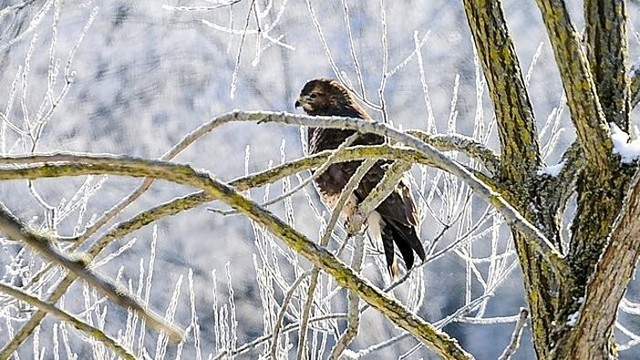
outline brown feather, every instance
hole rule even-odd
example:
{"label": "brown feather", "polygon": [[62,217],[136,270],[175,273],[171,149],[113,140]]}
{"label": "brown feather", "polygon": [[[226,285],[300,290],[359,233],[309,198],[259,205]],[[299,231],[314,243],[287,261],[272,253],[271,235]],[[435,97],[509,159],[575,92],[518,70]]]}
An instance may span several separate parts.
{"label": "brown feather", "polygon": [[[397,266],[395,262],[394,245],[398,247],[408,270],[413,266],[415,250],[421,260],[425,260],[425,250],[417,234],[418,221],[415,203],[409,188],[404,182],[400,182],[393,191],[375,210],[379,215],[379,228],[381,232],[378,236],[382,241],[388,267],[393,276],[397,276]],[[325,79],[315,79],[305,84],[295,106],[302,106],[307,114],[321,116],[343,116],[371,120],[370,116],[365,111],[353,98],[349,91],[335,80]],[[330,165],[315,181],[325,202],[338,196],[361,164],[360,160]],[[310,127],[308,133],[309,153],[315,153],[325,150],[338,148],[355,131],[349,130]],[[391,161],[379,160],[364,177],[354,193],[357,203],[361,203],[381,181],[384,176],[386,167]],[[378,145],[384,143],[384,138],[375,134],[363,134],[356,139],[352,145]]]}

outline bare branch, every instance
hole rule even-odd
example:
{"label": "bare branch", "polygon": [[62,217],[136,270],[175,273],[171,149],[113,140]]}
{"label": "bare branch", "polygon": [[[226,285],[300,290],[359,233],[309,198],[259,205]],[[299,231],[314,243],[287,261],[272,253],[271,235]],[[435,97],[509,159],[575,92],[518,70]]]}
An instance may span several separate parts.
{"label": "bare branch", "polygon": [[266,202],[261,205],[266,206],[273,204],[282,200],[290,196],[309,184],[323,173],[333,164],[335,158],[342,152],[347,148],[357,139],[358,135],[359,134],[355,133],[350,136],[336,149],[332,153],[322,165],[317,169],[315,171],[312,176],[307,178],[294,188],[277,197]]}
{"label": "bare branch", "polygon": [[232,188],[212,178],[208,174],[193,170],[190,166],[172,164],[159,161],[138,162],[136,166],[131,166],[137,162],[123,161],[117,161],[108,166],[113,172],[124,175],[146,177],[155,176],[159,178],[203,189],[211,196],[226,203],[268,229],[285,242],[288,246],[301,254],[335,278],[337,283],[355,292],[364,300],[380,311],[397,325],[410,332],[417,338],[441,356],[450,359],[467,359],[472,357],[458,346],[457,342],[434,328],[428,323],[413,314],[402,305],[371,285],[368,281],[359,277],[346,265],[330,253],[305,237],[269,212],[238,193]]}
{"label": "bare branch", "polygon": [[347,266],[329,252],[308,239],[266,210],[239,194],[233,189],[213,179],[201,183],[206,186],[206,190],[253,220],[263,225],[281,239],[290,247],[298,252],[333,277],[338,284],[353,291],[383,314],[398,326],[406,330],[445,359],[471,359],[471,355],[467,353],[452,339],[412,313],[402,305],[371,285],[368,280],[363,279],[356,274]]}
{"label": "bare branch", "polygon": [[[331,352],[330,359],[339,359],[342,354],[357,335],[360,322],[360,315],[359,306],[360,298],[353,291],[349,291],[348,297],[347,322],[347,328],[340,337]],[[361,234],[354,238],[354,251],[351,266],[355,273],[359,274],[361,270],[364,254],[364,240]]]}
{"label": "bare branch", "polygon": [[412,164],[407,162],[393,162],[386,171],[382,179],[368,195],[358,206],[349,224],[348,229],[348,234],[355,234],[361,229],[362,225],[367,218],[394,190],[401,179],[408,170],[410,170]]}
{"label": "bare branch", "polygon": [[74,260],[59,252],[59,251],[48,238],[35,232],[10,213],[4,204],[0,203],[0,229],[6,235],[15,240],[21,241],[36,251],[45,258],[61,266],[84,280],[93,287],[99,290],[115,303],[125,308],[129,308],[137,313],[154,328],[166,333],[169,337],[175,341],[179,341],[182,337],[181,332],[170,324],[166,323],[162,318],[152,312],[147,310],[125,290],[100,277],[88,269],[82,259]]}
{"label": "bare branch", "polygon": [[544,0],[536,0],[542,14],[552,46],[559,69],[571,114],[571,119],[576,129],[579,140],[587,161],[586,165],[595,169],[600,172],[605,172],[610,169],[609,158],[613,148],[613,144],[609,134],[609,129],[600,104],[594,81],[592,77],[587,59],[580,42],[580,35],[576,30],[572,23],[564,1]]}
{"label": "bare branch", "polygon": [[526,308],[521,308],[520,313],[509,344],[507,348],[503,352],[499,358],[499,360],[507,360],[511,359],[519,347],[520,343],[520,339],[528,318],[529,312]]}
{"label": "bare branch", "polygon": [[271,357],[273,359],[279,359],[278,350],[278,346],[279,336],[282,328],[284,324],[284,319],[290,302],[298,287],[302,282],[305,279],[311,274],[307,271],[298,277],[287,292],[285,297],[283,300],[282,305],[275,324],[272,336],[272,343],[270,351]]}
{"label": "bare branch", "polygon": [[457,134],[440,134],[432,135],[419,130],[408,130],[407,133],[416,137],[439,150],[444,151],[459,151],[470,157],[480,161],[492,174],[495,174],[501,166],[499,157],[490,149],[481,143],[472,138]]}
{"label": "bare branch", "polygon": [[[277,122],[300,125],[312,125],[318,127],[344,128],[373,133],[384,136],[395,142],[403,143],[414,148],[427,158],[429,163],[433,166],[446,171],[456,176],[463,181],[482,198],[493,205],[501,214],[508,224],[532,239],[531,245],[549,264],[554,271],[560,274],[566,274],[566,264],[559,253],[540,231],[529,222],[498,193],[486,184],[479,180],[477,176],[466,168],[429,145],[410,135],[406,134],[384,124],[364,120],[341,117],[323,117],[270,112],[243,112],[237,111],[217,117],[218,121],[242,121]],[[160,161],[144,161],[123,157],[116,163],[103,167],[102,171],[129,176],[140,176],[147,173],[150,168],[160,167],[162,172],[173,166],[189,168],[181,165],[176,165]],[[38,174],[34,177],[48,176],[56,167],[48,165],[39,169],[30,169]],[[56,176],[81,174],[77,169],[57,167],[61,170],[69,172]],[[19,174],[28,170],[20,169],[16,169],[7,173],[19,178]],[[102,173],[94,166],[90,168],[84,169],[85,173]],[[9,162],[20,157],[11,157],[2,162]],[[147,175],[162,178],[162,173]],[[101,162],[109,164],[106,158]]]}
{"label": "bare branch", "polygon": [[[323,236],[320,240],[320,246],[326,247],[328,243],[336,223],[339,215],[354,191],[363,178],[375,163],[375,160],[368,159],[361,164],[343,189],[335,206],[332,210],[332,215],[325,232]],[[298,359],[301,360],[306,352],[306,333],[308,320],[316,289],[320,269],[316,266],[313,267],[307,295],[307,299],[303,308],[299,333],[298,352]],[[349,138],[353,138],[356,133]]]}
{"label": "bare branch", "polygon": [[[97,232],[101,228],[114,218],[123,210],[136,200],[150,188],[153,182],[154,178],[147,178],[132,192],[106,212],[97,220],[85,229],[83,233],[75,237],[72,241],[84,241]],[[159,159],[164,160],[171,160],[196,141],[216,128],[230,121],[230,119],[220,119],[214,118],[200,126],[185,136]]]}
{"label": "bare branch", "polygon": [[51,304],[44,302],[37,298],[10,286],[0,283],[0,291],[36,307],[45,312],[53,315],[64,321],[68,322],[76,328],[99,341],[105,346],[122,358],[134,360],[136,357],[114,340],[107,335],[101,330],[86,323]]}
{"label": "bare branch", "polygon": [[496,0],[475,1],[465,0],[464,4],[470,29],[474,38],[475,45],[485,76],[495,111],[501,147],[500,151],[503,162],[501,168],[504,174],[513,183],[522,186],[526,184],[525,180],[533,177],[541,162],[533,109],[529,98],[513,43],[510,37],[500,2]]}
{"label": "bare branch", "polygon": [[344,128],[373,133],[384,136],[395,142],[403,143],[418,150],[435,163],[435,167],[442,169],[454,175],[464,182],[482,198],[493,205],[501,214],[509,225],[533,240],[531,245],[535,251],[539,253],[557,274],[566,274],[566,264],[559,253],[540,231],[530,223],[516,210],[499,195],[465,168],[429,145],[410,135],[406,134],[384,124],[357,119],[338,117],[327,117],[296,115],[281,113],[253,112],[236,112],[236,117],[263,122],[279,122],[300,125],[312,125],[318,127],[327,127]]}

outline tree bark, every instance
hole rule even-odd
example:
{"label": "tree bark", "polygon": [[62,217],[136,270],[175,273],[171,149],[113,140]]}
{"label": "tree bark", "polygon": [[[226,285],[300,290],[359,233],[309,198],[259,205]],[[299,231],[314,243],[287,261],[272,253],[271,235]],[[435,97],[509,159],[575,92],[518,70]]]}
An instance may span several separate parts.
{"label": "tree bark", "polygon": [[639,250],[629,239],[639,228],[637,217],[636,165],[622,165],[613,148],[608,123],[616,123],[622,130],[628,131],[630,104],[630,87],[634,98],[639,91],[637,70],[630,81],[627,69],[626,13],[623,0],[604,2],[597,0],[585,0],[586,46],[581,43],[579,32],[574,28],[564,2],[560,0],[537,0],[551,43],[578,139],[563,156],[564,167],[557,177],[537,173],[541,165],[534,118],[513,44],[510,38],[499,0],[464,0],[466,14],[494,106],[500,141],[501,167],[497,178],[492,179],[506,195],[508,200],[527,220],[536,225],[558,249],[561,243],[558,221],[572,193],[577,193],[577,209],[571,228],[569,251],[563,260],[568,263],[569,271],[560,275],[554,273],[532,252],[526,236],[514,229],[514,239],[522,270],[531,316],[534,347],[539,358],[560,359],[572,358],[601,359],[616,357],[613,340],[613,333],[617,308],[634,268]]}

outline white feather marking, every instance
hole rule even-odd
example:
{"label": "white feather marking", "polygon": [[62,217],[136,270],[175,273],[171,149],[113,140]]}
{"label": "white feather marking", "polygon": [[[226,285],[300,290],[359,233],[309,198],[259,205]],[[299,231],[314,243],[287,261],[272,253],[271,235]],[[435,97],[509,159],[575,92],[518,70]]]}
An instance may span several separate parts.
{"label": "white feather marking", "polygon": [[309,146],[309,153],[316,153],[318,148],[318,143],[322,130],[323,129],[317,128],[313,129],[309,129],[308,131],[312,131],[310,142],[308,146]]}
{"label": "white feather marking", "polygon": [[382,236],[382,219],[380,215],[377,211],[374,211],[369,214],[366,221],[367,227],[367,232],[374,245],[378,249],[383,249]]}
{"label": "white feather marking", "polygon": [[[357,199],[353,193],[349,198],[344,207],[341,211],[346,217],[347,221],[349,221],[355,212]],[[328,205],[329,209],[333,210],[339,200],[340,194],[333,194],[329,195],[323,192],[320,192],[323,202]]]}

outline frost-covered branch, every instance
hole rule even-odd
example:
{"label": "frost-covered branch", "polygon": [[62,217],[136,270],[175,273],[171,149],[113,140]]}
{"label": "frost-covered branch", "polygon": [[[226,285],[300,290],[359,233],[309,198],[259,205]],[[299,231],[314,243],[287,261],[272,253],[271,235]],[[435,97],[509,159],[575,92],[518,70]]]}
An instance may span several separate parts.
{"label": "frost-covered branch", "polygon": [[[124,221],[114,225],[94,243],[89,248],[86,253],[87,259],[92,260],[97,256],[110,244],[115,240],[123,237],[142,227],[166,217],[191,209],[216,199],[202,191],[198,191],[169,201],[144,211]],[[278,181],[284,177],[319,166],[327,161],[333,151],[325,151],[283,164],[270,169],[233,180],[229,184],[238,190],[242,191]],[[114,161],[132,158],[107,155],[88,156],[58,153],[59,154],[1,157],[0,164],[29,164],[36,165],[46,162],[59,163],[59,169],[50,166],[46,176],[61,176],[68,173],[67,168],[74,168],[80,170],[76,162],[88,161],[105,166]],[[365,147],[361,146],[346,149],[336,154],[334,161],[343,161],[382,158],[430,163],[416,151],[409,148],[399,148],[386,145]],[[25,323],[11,341],[0,353],[0,358],[7,356],[17,349],[31,331],[38,325],[45,315],[43,311],[37,311],[30,320]],[[54,303],[58,301],[75,279],[74,275],[69,274],[60,283],[46,300]],[[35,176],[42,173],[37,166],[31,169],[32,174],[22,172],[20,178]],[[15,178],[11,176],[12,170],[0,169],[0,179]],[[72,250],[78,247],[80,243],[72,245]]]}
{"label": "frost-covered branch", "polygon": [[402,132],[384,124],[363,120],[340,117],[314,117],[281,113],[257,112],[234,112],[232,116],[244,119],[262,122],[273,122],[320,127],[344,128],[373,133],[387,137],[392,141],[402,143],[418,150],[431,160],[436,167],[452,174],[464,182],[482,198],[493,205],[501,214],[509,225],[526,235],[529,239],[533,239],[531,245],[549,264],[554,271],[559,274],[566,274],[566,264],[559,253],[540,231],[529,222],[497,193],[462,166],[431,146],[421,141],[415,137]]}
{"label": "frost-covered branch", "polygon": [[[542,233],[523,217],[493,189],[478,179],[474,173],[437,150],[413,136],[404,133],[384,124],[344,117],[316,117],[286,113],[264,112],[244,112],[236,111],[221,116],[215,119],[222,122],[238,121],[275,122],[300,125],[311,125],[319,127],[347,128],[365,132],[369,132],[384,136],[395,142],[399,142],[418,150],[428,161],[430,165],[451,173],[463,181],[482,198],[493,205],[502,215],[509,224],[533,240],[532,244],[537,252],[549,263],[554,271],[562,273],[566,265],[558,252]],[[145,171],[124,171],[122,175],[137,176]],[[35,177],[43,176],[52,171],[46,169],[51,166],[47,165]],[[118,173],[117,166],[108,166],[109,173]],[[15,169],[16,179],[23,170]],[[72,173],[79,174],[71,169],[66,169],[68,175]],[[85,169],[89,173],[102,173],[95,170]],[[149,163],[161,164],[160,160]],[[5,161],[10,163],[10,159]],[[61,176],[66,174],[57,174]]]}
{"label": "frost-covered branch", "polygon": [[509,344],[505,349],[499,358],[499,360],[507,360],[511,359],[519,347],[520,345],[520,339],[523,331],[526,324],[526,321],[529,315],[529,311],[525,308],[522,308],[521,310]]}
{"label": "frost-covered branch", "polygon": [[[213,358],[214,360],[225,359],[229,356],[233,356],[242,354],[256,347],[272,338],[273,334],[266,334],[246,343],[239,347],[233,350],[227,349],[221,351]],[[308,323],[314,323],[345,318],[347,314],[341,313],[343,314],[338,313],[332,314],[315,317],[310,319]],[[299,323],[292,323],[282,328],[282,332],[290,332],[299,329]]]}
{"label": "frost-covered branch", "polygon": [[167,323],[160,317],[147,309],[123,289],[100,277],[87,268],[87,264],[80,258],[74,260],[59,251],[48,237],[35,232],[12,214],[9,211],[4,204],[0,203],[0,230],[7,236],[14,240],[23,242],[42,256],[48,260],[57,264],[84,280],[93,287],[100,291],[115,303],[123,307],[133,310],[154,328],[166,333],[172,340],[179,341],[182,337],[181,332],[170,324]]}
{"label": "frost-covered branch", "polygon": [[[360,316],[359,305],[360,299],[354,291],[349,291],[347,303],[347,328],[340,337],[331,352],[330,359],[338,360],[343,353],[356,336],[357,336],[360,323]],[[362,235],[357,235],[354,239],[354,250],[351,265],[356,274],[360,273],[364,256],[364,239]]]}
{"label": "frost-covered branch", "polygon": [[364,222],[367,218],[394,190],[399,182],[407,171],[410,170],[412,164],[407,162],[394,162],[388,166],[382,179],[364,200],[358,205],[350,223],[348,225],[348,234],[356,234],[361,228]]}
{"label": "frost-covered branch", "polygon": [[494,175],[500,168],[500,160],[492,150],[488,148],[483,144],[470,137],[457,134],[437,134],[433,135],[419,130],[408,130],[407,133],[414,136],[441,151],[459,151],[470,157],[479,161]]}
{"label": "frost-covered branch", "polygon": [[290,302],[298,287],[302,282],[305,279],[310,275],[310,272],[305,272],[296,279],[287,292],[282,302],[281,308],[276,320],[272,336],[272,342],[270,350],[270,354],[273,359],[277,359],[279,357],[278,348],[279,336],[282,329],[284,325],[285,316]]}
{"label": "frost-covered branch", "polygon": [[10,296],[25,302],[72,325],[76,328],[99,341],[106,347],[110,349],[119,356],[124,359],[135,359],[137,358],[115,340],[111,338],[101,330],[84,322],[70,314],[49,303],[43,301],[20,290],[10,286],[0,283],[0,292],[3,292]]}
{"label": "frost-covered branch", "polygon": [[236,192],[231,188],[211,178],[205,188],[218,198],[255,221],[263,225],[281,239],[290,247],[332,276],[339,285],[353,291],[365,301],[370,304],[398,326],[410,332],[415,337],[442,357],[448,359],[468,359],[472,356],[467,353],[452,339],[412,313],[397,301],[390,298],[380,290],[371,285],[368,281],[358,276],[351,269],[325,249],[320,247],[293,229],[269,212]]}
{"label": "frost-covered branch", "polygon": [[[335,206],[332,210],[332,214],[324,234],[320,240],[320,246],[326,247],[329,242],[332,233],[338,219],[340,213],[347,203],[353,192],[366,174],[375,164],[375,160],[369,159],[361,164],[345,186],[341,193]],[[313,267],[308,289],[306,301],[303,307],[300,325],[298,348],[298,360],[303,359],[306,353],[306,340],[307,326],[312,304],[314,298],[318,280],[320,268],[316,266]]]}
{"label": "frost-covered branch", "polygon": [[368,281],[359,277],[346,265],[330,253],[305,237],[269,212],[250,200],[241,195],[233,188],[212,178],[209,174],[195,170],[189,166],[173,164],[161,161],[119,160],[107,165],[102,172],[128,176],[143,177],[154,177],[202,189],[211,196],[226,203],[230,206],[268,229],[285,242],[288,246],[301,254],[328,273],[335,279],[337,283],[353,291],[400,327],[412,333],[415,337],[438,353],[442,357],[454,359],[464,359],[471,358],[456,342],[443,333],[435,329],[428,323],[413,314],[402,305],[371,285]]}
{"label": "frost-covered branch", "polygon": [[124,359],[133,359],[137,358],[116,341],[110,337],[101,330],[86,323],[65,311],[54,306],[11,286],[0,283],[0,291],[12,297],[36,307],[42,311],[52,315],[62,320],[67,322],[77,329],[101,342],[105,346],[110,349],[119,356]]}
{"label": "frost-covered branch", "polygon": [[[153,182],[154,178],[147,178],[135,189],[128,195],[106,212],[98,219],[90,225],[80,234],[69,240],[81,242],[87,239],[95,233],[119,214],[127,207],[146,192],[151,186]],[[198,140],[218,127],[227,123],[230,119],[220,119],[214,118],[195,129],[185,136],[159,159],[162,160],[171,160],[180,153]]]}

